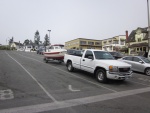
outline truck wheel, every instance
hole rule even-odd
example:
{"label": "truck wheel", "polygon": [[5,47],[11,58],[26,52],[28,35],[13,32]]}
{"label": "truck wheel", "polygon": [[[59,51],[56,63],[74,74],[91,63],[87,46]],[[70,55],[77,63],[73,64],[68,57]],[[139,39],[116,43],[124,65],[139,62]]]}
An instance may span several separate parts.
{"label": "truck wheel", "polygon": [[102,69],[98,69],[96,72],[96,77],[98,81],[98,82],[105,83],[107,82],[106,72]]}
{"label": "truck wheel", "polygon": [[74,69],[72,65],[72,62],[68,62],[67,64],[67,68],[69,72],[72,72]]}

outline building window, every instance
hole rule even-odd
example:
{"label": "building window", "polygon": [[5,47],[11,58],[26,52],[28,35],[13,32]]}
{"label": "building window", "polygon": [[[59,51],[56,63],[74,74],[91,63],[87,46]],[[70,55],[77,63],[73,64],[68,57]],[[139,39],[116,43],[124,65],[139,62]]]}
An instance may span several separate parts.
{"label": "building window", "polygon": [[109,44],[112,44],[112,42],[109,42]]}
{"label": "building window", "polygon": [[101,45],[100,42],[95,42],[95,45]]}
{"label": "building window", "polygon": [[94,45],[94,42],[88,42],[89,45]]}
{"label": "building window", "polygon": [[137,51],[139,51],[139,48],[137,48]]}
{"label": "building window", "polygon": [[114,40],[113,43],[114,44],[118,44],[118,41]]}
{"label": "building window", "polygon": [[112,50],[112,47],[108,48],[111,50]]}
{"label": "building window", "polygon": [[106,41],[102,43],[104,44],[108,43],[106,42]]}
{"label": "building window", "polygon": [[124,41],[121,41],[121,45],[124,45]]}
{"label": "building window", "polygon": [[81,46],[82,45],[86,45],[86,41],[80,41]]}

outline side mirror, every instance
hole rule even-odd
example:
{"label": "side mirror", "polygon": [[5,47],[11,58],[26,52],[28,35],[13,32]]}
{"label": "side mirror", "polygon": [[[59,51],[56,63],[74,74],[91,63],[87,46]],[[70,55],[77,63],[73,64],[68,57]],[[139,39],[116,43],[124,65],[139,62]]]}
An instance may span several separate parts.
{"label": "side mirror", "polygon": [[93,56],[88,56],[88,59],[92,59],[93,60],[94,59]]}

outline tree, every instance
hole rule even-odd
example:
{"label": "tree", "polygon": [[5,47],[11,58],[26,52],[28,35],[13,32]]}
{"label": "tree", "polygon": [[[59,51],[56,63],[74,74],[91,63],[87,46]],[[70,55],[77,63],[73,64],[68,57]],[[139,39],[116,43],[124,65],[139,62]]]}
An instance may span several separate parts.
{"label": "tree", "polygon": [[46,34],[44,38],[45,39],[44,44],[44,46],[46,46],[50,44],[48,35]]}
{"label": "tree", "polygon": [[31,45],[33,43],[31,39],[29,42]]}
{"label": "tree", "polygon": [[38,45],[39,46],[40,41],[40,37],[38,29],[35,33],[34,39],[34,43]]}
{"label": "tree", "polygon": [[27,38],[24,42],[25,45],[28,45],[30,42]]}
{"label": "tree", "polygon": [[9,45],[14,42],[14,38],[12,37],[9,41]]}

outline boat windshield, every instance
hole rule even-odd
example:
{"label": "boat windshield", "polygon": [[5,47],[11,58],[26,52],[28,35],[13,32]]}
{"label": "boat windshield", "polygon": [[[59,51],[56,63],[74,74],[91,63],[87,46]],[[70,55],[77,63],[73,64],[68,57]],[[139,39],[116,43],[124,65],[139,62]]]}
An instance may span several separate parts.
{"label": "boat windshield", "polygon": [[114,60],[114,57],[108,52],[102,51],[94,51],[95,57],[97,59],[107,59],[105,60],[109,59],[113,60],[112,59]]}
{"label": "boat windshield", "polygon": [[49,49],[64,49],[64,46],[60,46],[62,45],[58,46],[50,46]]}

